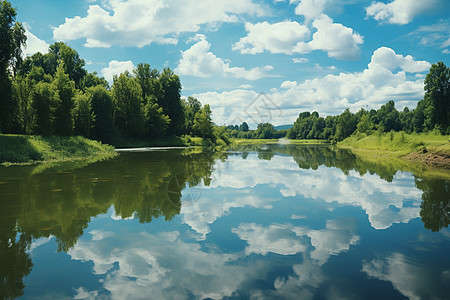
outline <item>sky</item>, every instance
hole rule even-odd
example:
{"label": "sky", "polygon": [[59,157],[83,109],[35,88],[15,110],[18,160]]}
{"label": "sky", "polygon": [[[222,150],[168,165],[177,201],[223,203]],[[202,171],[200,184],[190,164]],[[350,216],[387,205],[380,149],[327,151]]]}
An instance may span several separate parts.
{"label": "sky", "polygon": [[292,124],[302,111],[317,111],[322,116],[341,114],[348,107],[353,113],[361,109],[377,109],[389,100],[395,100],[397,109],[414,108],[424,95],[423,82],[432,64],[441,61],[450,67],[450,0],[387,0],[380,1],[330,0],[68,0],[12,0],[12,4],[17,10],[17,21],[24,23],[28,39],[25,54],[30,55],[38,51],[46,53],[49,45],[57,41],[65,42],[77,51],[86,62],[86,69],[105,77],[111,84],[113,75],[132,69],[139,63],[146,63],[159,70],[168,67],[181,77],[182,97],[194,96],[204,104],[210,104],[213,112],[213,121],[219,125],[239,124],[245,121],[253,128],[260,122],[269,122],[275,125]]}

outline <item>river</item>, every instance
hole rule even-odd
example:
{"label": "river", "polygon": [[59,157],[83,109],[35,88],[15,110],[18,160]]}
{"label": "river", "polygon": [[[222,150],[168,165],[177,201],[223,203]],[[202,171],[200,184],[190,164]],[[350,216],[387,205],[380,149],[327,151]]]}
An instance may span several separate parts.
{"label": "river", "polygon": [[425,179],[384,164],[363,162],[350,152],[325,146],[263,145],[237,147],[224,152],[203,152],[197,149],[167,149],[124,152],[116,159],[90,164],[81,162],[50,165],[0,167],[0,298],[41,299],[350,299],[447,299],[450,294],[450,232],[448,228],[450,205],[450,180],[429,177]]}

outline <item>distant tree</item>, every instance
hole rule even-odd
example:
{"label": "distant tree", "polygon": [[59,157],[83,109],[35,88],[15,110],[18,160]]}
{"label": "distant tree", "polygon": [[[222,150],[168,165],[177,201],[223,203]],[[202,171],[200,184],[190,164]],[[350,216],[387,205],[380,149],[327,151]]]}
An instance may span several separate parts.
{"label": "distant tree", "polygon": [[357,130],[362,133],[370,134],[371,133],[374,126],[373,122],[371,120],[369,113],[363,114],[360,120],[358,124],[357,122]]}
{"label": "distant tree", "polygon": [[27,77],[23,77],[18,75],[13,83],[13,90],[14,98],[18,105],[18,121],[20,125],[20,131],[25,134],[30,133],[31,127],[32,116],[33,114],[31,106],[33,85],[31,80]]}
{"label": "distant tree", "polygon": [[70,47],[66,44],[62,42],[57,42],[49,46],[49,52],[47,55],[47,60],[49,67],[52,72],[55,67],[55,74],[62,61],[65,73],[68,74],[69,78],[75,82],[76,89],[81,87],[82,79],[86,76],[87,72],[84,68],[85,61],[79,57],[77,51]]}
{"label": "distant tree", "polygon": [[50,135],[54,133],[54,121],[55,105],[57,92],[54,85],[44,82],[39,82],[33,87],[32,97],[33,121],[33,128],[32,132],[35,134],[44,135]]}
{"label": "distant tree", "polygon": [[433,129],[435,125],[439,126],[442,133],[447,133],[448,128],[450,132],[450,68],[446,67],[443,62],[438,62],[437,64],[433,64],[430,71],[427,75],[424,83],[425,85],[425,94],[424,98],[429,104],[429,118],[428,125],[429,129]]}
{"label": "distant tree", "polygon": [[161,86],[162,95],[157,99],[159,106],[163,108],[164,114],[168,115],[171,120],[168,130],[169,134],[181,134],[183,131],[185,119],[184,111],[181,102],[181,83],[179,77],[175,74],[169,68],[165,68],[159,77],[159,82]]}
{"label": "distant tree", "polygon": [[247,123],[245,122],[243,122],[239,127],[239,131],[241,131],[245,132],[249,131],[249,127]]}
{"label": "distant tree", "polygon": [[145,130],[146,134],[150,137],[162,137],[166,135],[168,128],[170,124],[170,118],[163,113],[163,109],[156,103],[148,102],[144,108],[145,126]]}
{"label": "distant tree", "polygon": [[255,132],[255,138],[264,139],[269,139],[273,138],[273,137],[275,130],[273,125],[269,123],[259,123]]}
{"label": "distant tree", "polygon": [[395,108],[395,104],[394,101],[390,100],[377,111],[377,117],[379,121],[379,124],[383,127],[386,132],[388,132],[392,130],[396,131],[400,131],[401,129],[401,124],[400,120],[399,113]]}
{"label": "distant tree", "polygon": [[92,72],[94,73],[87,73],[85,77],[84,76],[80,84],[81,85],[80,89],[85,90],[91,87],[100,86],[98,85],[105,87],[105,88],[109,88],[109,84],[108,83],[103,77],[99,77],[97,76],[97,72]]}
{"label": "distant tree", "polygon": [[209,105],[207,103],[202,109],[196,113],[193,127],[195,135],[203,138],[206,139],[215,141],[215,136],[213,131],[212,112]]}
{"label": "distant tree", "polygon": [[57,91],[57,99],[56,97],[57,104],[55,114],[55,134],[60,135],[64,135],[68,136],[73,134],[74,124],[73,112],[75,101],[74,103],[75,89],[75,84],[69,77],[66,73],[64,69],[64,63],[62,63],[58,66],[53,83]]}
{"label": "distant tree", "polygon": [[338,117],[338,119],[336,129],[335,139],[339,141],[340,141],[348,137],[355,131],[356,127],[355,121],[353,115],[348,108]]}
{"label": "distant tree", "polygon": [[92,137],[96,139],[100,140],[104,142],[112,142],[114,133],[114,122],[113,117],[114,109],[112,97],[110,92],[105,87],[101,85],[97,85],[97,86],[86,89],[91,95],[92,110],[95,117],[93,124],[92,133]]}
{"label": "distant tree", "polygon": [[92,109],[91,97],[92,98],[91,94],[79,91],[76,93],[75,98],[74,121],[75,125],[74,130],[76,135],[81,135],[90,138],[91,136],[91,130],[93,126],[95,118]]}
{"label": "distant tree", "polygon": [[115,109],[115,123],[118,129],[122,131],[122,133],[132,136],[139,136],[145,133],[144,124],[144,120],[142,102],[142,91],[140,86],[135,79],[131,77],[129,73],[125,72],[115,77],[112,89],[113,98]]}
{"label": "distant tree", "polygon": [[186,125],[185,133],[188,134],[193,134],[193,128],[195,116],[201,109],[201,103],[196,98],[192,97],[188,97],[186,101],[184,103],[184,108],[186,120],[185,127]]}

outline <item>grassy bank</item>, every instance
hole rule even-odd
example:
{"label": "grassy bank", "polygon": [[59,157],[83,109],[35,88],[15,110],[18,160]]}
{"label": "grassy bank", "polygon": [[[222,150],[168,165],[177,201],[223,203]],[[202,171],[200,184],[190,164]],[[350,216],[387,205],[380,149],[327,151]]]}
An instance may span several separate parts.
{"label": "grassy bank", "polygon": [[26,135],[10,135],[0,134],[0,164],[4,165],[19,164],[30,164],[40,162],[59,162],[81,160],[87,160],[94,161],[112,158],[119,154],[114,151],[114,147],[79,136],[73,137],[47,136],[49,137]]}
{"label": "grassy bank", "polygon": [[437,168],[450,169],[450,146],[449,137],[431,133],[419,133],[407,134],[403,132],[390,132],[388,133],[378,134],[376,133],[368,136],[364,134],[354,135],[338,143],[338,147],[352,150],[357,155],[367,160],[392,160],[401,158],[407,160],[417,163],[422,163]]}
{"label": "grassy bank", "polygon": [[234,138],[230,139],[233,145],[251,145],[272,144],[288,144],[309,145],[324,144],[328,144],[329,142],[325,140],[302,140],[280,139],[245,139]]}

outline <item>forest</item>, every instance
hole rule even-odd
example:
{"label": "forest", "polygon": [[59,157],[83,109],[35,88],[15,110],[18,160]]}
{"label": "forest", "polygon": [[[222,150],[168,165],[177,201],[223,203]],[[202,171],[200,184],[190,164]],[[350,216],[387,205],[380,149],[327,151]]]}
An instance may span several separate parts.
{"label": "forest", "polygon": [[3,1],[0,9],[0,34],[2,38],[0,57],[0,133],[71,136],[79,135],[109,143],[114,143],[118,137],[127,137],[145,139],[161,138],[169,136],[192,135],[215,141],[210,105],[202,105],[196,98],[181,99],[181,83],[179,78],[169,67],[159,72],[146,63],[141,63],[131,72],[125,72],[114,77],[112,87],[104,78],[100,78],[95,72],[90,73],[84,68],[86,63],[73,48],[62,42],[57,42],[50,46],[47,54],[36,53],[29,57],[23,58],[22,49],[26,42],[25,29],[19,22],[15,22],[16,12],[9,2]]}

